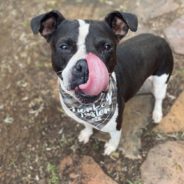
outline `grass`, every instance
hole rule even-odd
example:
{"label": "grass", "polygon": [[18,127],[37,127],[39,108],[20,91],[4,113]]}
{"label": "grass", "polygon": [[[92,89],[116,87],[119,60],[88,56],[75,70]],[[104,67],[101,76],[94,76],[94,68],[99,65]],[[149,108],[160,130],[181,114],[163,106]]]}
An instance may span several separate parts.
{"label": "grass", "polygon": [[161,133],[157,133],[156,136],[156,140],[160,141],[171,140],[184,140],[184,132],[178,132],[174,133],[167,134]]}
{"label": "grass", "polygon": [[47,171],[48,171],[50,177],[49,178],[48,184],[59,184],[60,183],[60,179],[58,175],[57,167],[55,165],[48,163],[47,167]]}
{"label": "grass", "polygon": [[138,181],[133,181],[127,180],[127,184],[142,184],[142,182]]}

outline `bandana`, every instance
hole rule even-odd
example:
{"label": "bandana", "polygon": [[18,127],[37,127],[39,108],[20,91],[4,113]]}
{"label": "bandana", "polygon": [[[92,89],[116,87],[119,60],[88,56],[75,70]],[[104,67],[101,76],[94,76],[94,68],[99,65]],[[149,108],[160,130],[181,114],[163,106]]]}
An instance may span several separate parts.
{"label": "bandana", "polygon": [[117,98],[117,89],[116,82],[111,76],[109,84],[109,88],[107,92],[103,92],[100,96],[95,102],[87,104],[81,102],[76,99],[71,95],[62,90],[61,85],[60,87],[60,91],[63,101],[66,106],[75,116],[84,121],[90,124],[97,129],[100,130],[108,123],[114,114],[115,110],[116,110]]}

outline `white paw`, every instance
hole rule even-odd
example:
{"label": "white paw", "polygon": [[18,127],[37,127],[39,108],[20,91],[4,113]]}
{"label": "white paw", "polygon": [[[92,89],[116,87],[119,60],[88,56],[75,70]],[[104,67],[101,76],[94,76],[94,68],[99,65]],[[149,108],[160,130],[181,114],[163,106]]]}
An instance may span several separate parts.
{"label": "white paw", "polygon": [[153,111],[152,120],[153,118],[154,123],[160,123],[160,121],[161,121],[163,116],[162,113],[163,112],[157,111]]}
{"label": "white paw", "polygon": [[79,142],[81,142],[85,144],[88,143],[89,139],[92,134],[92,131],[88,129],[83,129],[80,133],[78,137]]}
{"label": "white paw", "polygon": [[118,147],[110,142],[107,142],[105,145],[104,155],[109,155],[113,152],[116,151],[117,148]]}

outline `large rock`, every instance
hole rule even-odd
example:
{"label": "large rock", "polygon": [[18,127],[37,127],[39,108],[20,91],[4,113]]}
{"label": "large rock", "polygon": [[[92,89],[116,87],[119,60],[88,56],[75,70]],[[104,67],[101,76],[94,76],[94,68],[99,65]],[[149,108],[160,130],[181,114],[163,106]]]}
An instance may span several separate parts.
{"label": "large rock", "polygon": [[[117,184],[116,182],[112,180],[109,176],[107,176],[96,162],[91,157],[87,156],[85,156],[81,158],[73,156],[68,156],[61,161],[60,166],[61,175],[61,179],[66,177],[67,175],[68,179],[67,182],[73,184],[79,184],[77,183],[86,184]],[[62,181],[63,183],[65,182],[63,181]]]}
{"label": "large rock", "polygon": [[171,12],[175,11],[179,6],[179,4],[174,0],[168,0],[152,1],[144,0],[140,0],[132,4],[132,1],[129,1],[128,6],[127,8],[136,14],[140,16],[138,17],[143,20],[145,22],[150,19],[158,17]]}
{"label": "large rock", "polygon": [[179,7],[179,3],[178,5],[175,0],[160,0],[159,2],[158,0],[156,4],[155,1],[151,1],[154,3],[152,5],[148,5],[149,7],[150,8],[146,8],[144,9],[147,14],[148,18],[153,18],[163,15],[167,13],[169,13],[175,10]]}
{"label": "large rock", "polygon": [[145,129],[149,122],[150,124],[151,122],[151,114],[153,106],[153,100],[151,95],[138,95],[133,98],[126,104],[124,113],[122,129],[122,135],[123,133],[122,139],[120,145],[120,150],[122,150],[125,156],[129,158],[134,159],[140,158],[140,154],[139,150],[141,149],[141,138],[143,129]]}
{"label": "large rock", "polygon": [[170,112],[165,116],[161,122],[161,123],[153,130],[157,132],[170,133],[182,131],[184,131],[184,90],[177,99],[171,108]]}
{"label": "large rock", "polygon": [[142,180],[144,184],[183,184],[184,182],[184,141],[179,141],[181,142],[168,142],[156,146],[149,151],[147,158],[144,162],[141,167],[141,172]]}
{"label": "large rock", "polygon": [[173,22],[172,21],[171,25],[164,30],[165,35],[170,44],[174,51],[178,54],[184,54],[184,41],[183,43],[184,37],[184,16],[181,17],[177,19]]}

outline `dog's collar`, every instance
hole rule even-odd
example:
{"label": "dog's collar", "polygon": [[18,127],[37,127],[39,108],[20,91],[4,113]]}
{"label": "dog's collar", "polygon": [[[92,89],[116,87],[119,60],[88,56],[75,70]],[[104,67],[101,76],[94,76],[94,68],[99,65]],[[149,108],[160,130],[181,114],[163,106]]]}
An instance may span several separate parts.
{"label": "dog's collar", "polygon": [[64,91],[60,85],[60,93],[62,97],[62,99],[66,107],[78,118],[90,124],[97,129],[102,129],[110,120],[114,114],[115,110],[116,110],[117,98],[117,91],[116,80],[111,75],[109,85],[109,89],[106,93],[101,93],[100,97],[95,101],[93,103],[85,104],[77,100],[72,96]]}

